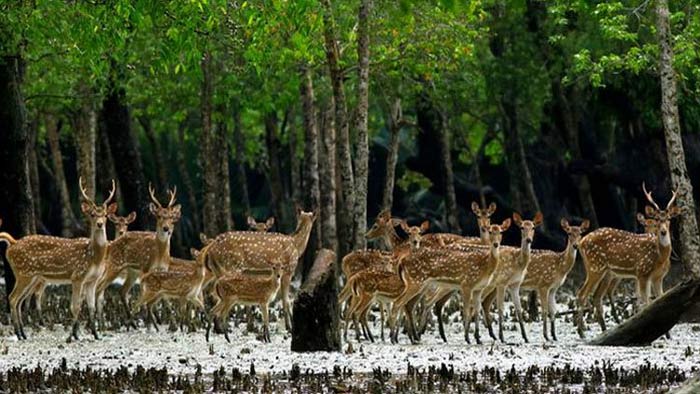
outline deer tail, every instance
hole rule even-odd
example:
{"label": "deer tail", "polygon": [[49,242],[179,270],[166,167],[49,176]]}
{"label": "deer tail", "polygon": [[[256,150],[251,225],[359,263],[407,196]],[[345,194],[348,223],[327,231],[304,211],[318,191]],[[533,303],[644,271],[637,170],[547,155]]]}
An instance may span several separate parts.
{"label": "deer tail", "polygon": [[4,242],[8,244],[8,246],[14,245],[17,241],[16,239],[12,237],[9,233],[5,232],[0,232],[0,242]]}

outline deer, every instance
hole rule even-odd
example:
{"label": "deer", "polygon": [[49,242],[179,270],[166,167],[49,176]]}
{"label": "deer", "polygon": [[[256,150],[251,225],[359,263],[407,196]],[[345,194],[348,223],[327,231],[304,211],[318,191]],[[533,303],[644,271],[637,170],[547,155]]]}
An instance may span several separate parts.
{"label": "deer", "polygon": [[[567,244],[564,250],[560,252],[556,252],[549,250],[532,250],[529,264],[520,288],[524,290],[532,290],[537,291],[541,304],[543,328],[543,334],[546,341],[550,340],[547,330],[551,330],[552,340],[557,340],[555,327],[556,313],[556,302],[555,297],[558,290],[566,280],[576,261],[577,254],[582,236],[588,229],[591,223],[587,220],[583,220],[579,226],[571,226],[566,218],[562,218],[560,222],[561,227],[567,235]],[[548,318],[551,323],[548,328]]]}
{"label": "deer", "polygon": [[[589,295],[595,290],[605,276],[610,274],[616,277],[635,278],[637,282],[636,290],[638,306],[646,305],[650,299],[651,288],[655,279],[659,284],[668,270],[672,250],[670,230],[670,220],[680,214],[680,208],[674,204],[677,194],[675,189],[665,209],[661,209],[642,183],[642,189],[651,206],[645,206],[645,214],[657,220],[658,226],[655,234],[637,234],[622,230],[609,228],[600,228],[586,235],[580,242],[580,250],[586,273],[586,280],[577,293],[578,310],[576,316],[577,330],[580,337],[585,338],[582,311],[587,305]],[[606,329],[602,306],[602,291],[594,298],[593,303],[596,318],[602,330]]]}
{"label": "deer", "polygon": [[400,261],[397,267],[398,274],[405,286],[404,291],[394,303],[390,319],[390,326],[392,330],[392,342],[397,343],[398,331],[396,325],[398,312],[405,307],[411,330],[410,334],[412,343],[417,343],[413,322],[412,311],[422,292],[429,286],[436,284],[446,289],[460,290],[462,295],[465,339],[470,344],[468,329],[472,318],[476,318],[474,336],[477,343],[481,343],[478,320],[482,298],[482,292],[490,284],[499,264],[499,253],[502,234],[511,226],[511,219],[507,218],[502,224],[491,224],[489,228],[489,245],[485,247],[478,245],[450,248],[421,248],[416,251],[412,251]]}
{"label": "deer", "polygon": [[117,208],[116,203],[111,203],[116,191],[116,184],[112,180],[112,188],[107,199],[99,205],[88,196],[81,177],[78,185],[82,196],[81,211],[89,219],[90,225],[89,238],[79,238],[71,239],[42,235],[30,235],[17,240],[6,233],[0,233],[0,241],[8,243],[6,257],[15,276],[15,285],[9,297],[11,315],[15,333],[19,340],[27,339],[21,315],[21,305],[38,283],[55,284],[71,283],[71,298],[72,326],[67,341],[78,340],[79,318],[83,299],[87,300],[89,328],[95,338],[99,339],[95,324],[95,296],[97,283],[105,268],[105,259],[109,245],[106,233],[107,216],[116,212]]}
{"label": "deer", "polygon": [[[438,321],[439,336],[447,343],[447,338],[445,334],[442,316],[442,311],[444,306],[450,299],[455,292],[449,289],[442,289],[438,287],[432,291],[432,293],[427,294],[424,303],[424,308],[421,316],[419,333],[423,333],[426,330],[430,315],[430,310],[432,305]],[[477,202],[472,202],[471,207],[473,212],[477,218],[477,223],[480,235],[477,242],[473,237],[467,237],[466,245],[477,244],[488,245],[489,239],[489,230],[491,223],[491,217],[495,212],[497,208],[496,204],[492,201],[487,208],[481,208]],[[486,314],[487,320],[491,316]]]}
{"label": "deer", "polygon": [[294,274],[299,259],[305,251],[313,225],[317,215],[312,212],[306,212],[297,207],[297,227],[293,234],[289,235],[277,233],[266,233],[246,231],[232,231],[218,235],[211,243],[204,253],[211,262],[221,268],[221,272],[239,271],[245,269],[269,269],[279,264],[284,267],[280,288],[282,299],[286,328],[291,330],[291,310],[289,302],[289,294],[291,279]]}
{"label": "deer", "polygon": [[[404,287],[398,275],[392,270],[388,270],[380,266],[375,266],[360,270],[351,276],[339,296],[339,304],[348,299],[344,292],[351,291],[353,296],[352,301],[346,312],[345,336],[346,338],[350,317],[354,321],[358,340],[359,340],[358,317],[362,327],[365,337],[374,343],[374,339],[367,323],[367,314],[373,302],[377,299],[382,305],[382,315],[384,304],[389,304],[400,295]],[[420,246],[422,235],[429,227],[429,223],[425,221],[419,226],[409,226],[404,220],[399,223],[409,238],[399,247],[394,250],[389,266],[400,260],[400,256],[405,255],[408,250],[407,245],[413,250],[417,250]],[[360,298],[356,298],[359,294]]]}
{"label": "deer", "polygon": [[[150,212],[156,217],[156,232],[138,231],[128,232],[110,243],[105,273],[102,277],[97,289],[98,299],[98,314],[102,317],[102,307],[104,299],[104,293],[108,286],[120,275],[138,275],[151,271],[167,271],[171,260],[170,253],[170,241],[175,225],[181,217],[181,205],[175,204],[177,191],[176,187],[168,191],[170,198],[167,205],[163,206],[155,196],[155,190],[149,184],[149,192],[151,200],[149,207]],[[127,316],[127,321],[133,322],[128,298],[133,282],[126,281],[120,290],[120,299],[125,309]]]}
{"label": "deer", "polygon": [[490,312],[491,305],[495,298],[498,315],[498,339],[505,344],[503,330],[503,314],[506,291],[509,293],[514,306],[522,337],[525,342],[529,342],[523,322],[522,309],[520,299],[520,286],[524,279],[531,260],[531,247],[534,237],[536,228],[542,224],[543,216],[541,212],[537,212],[532,220],[524,220],[516,211],[513,215],[513,222],[521,229],[521,243],[520,248],[502,246],[500,252],[500,262],[493,281],[484,291],[486,296],[482,305],[485,316],[485,323],[492,338],[496,340],[492,328]]}
{"label": "deer", "polygon": [[266,232],[270,230],[274,225],[275,221],[275,217],[270,217],[264,222],[258,222],[251,216],[247,216],[247,223],[250,229],[254,231],[261,232]]}
{"label": "deer", "polygon": [[[214,289],[218,296],[218,300],[212,310],[206,332],[206,338],[208,342],[211,328],[211,320],[226,321],[234,305],[239,304],[249,306],[256,305],[260,307],[262,314],[263,329],[261,337],[263,342],[270,342],[269,319],[269,305],[274,299],[279,290],[287,269],[286,264],[274,264],[267,270],[249,270],[226,272],[217,267],[216,263],[212,263],[212,268],[217,271],[217,279],[214,285]],[[229,331],[226,326],[223,331],[226,339],[230,344]]]}
{"label": "deer", "polygon": [[167,271],[159,270],[147,271],[141,275],[141,292],[139,300],[135,304],[134,311],[138,311],[145,305],[149,322],[154,324],[155,330],[159,331],[152,308],[162,299],[177,299],[180,304],[181,329],[188,303],[193,304],[203,312],[205,311],[202,293],[207,281],[213,279],[210,269],[205,265],[205,258],[201,257],[201,253],[195,250],[191,250],[191,254],[196,258],[194,262],[187,260],[173,258]]}

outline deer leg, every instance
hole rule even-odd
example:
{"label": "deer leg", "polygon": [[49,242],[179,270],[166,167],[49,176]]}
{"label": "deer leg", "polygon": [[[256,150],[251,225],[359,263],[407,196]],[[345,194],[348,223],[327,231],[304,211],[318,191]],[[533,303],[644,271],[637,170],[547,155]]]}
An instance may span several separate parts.
{"label": "deer leg", "polygon": [[[502,343],[505,343],[503,329],[503,315],[505,299],[505,288],[502,286],[498,286],[496,290],[497,296],[497,302],[498,324],[499,338]],[[484,309],[484,320],[487,313]],[[478,313],[476,314],[477,322],[478,327]]]}
{"label": "deer leg", "polygon": [[285,327],[288,332],[291,332],[291,326],[292,328],[291,319],[291,315],[292,313],[289,301],[289,294],[291,278],[291,274],[285,274],[281,279],[280,292],[281,290],[285,323]]}
{"label": "deer leg", "polygon": [[620,278],[613,278],[610,282],[609,287],[606,292],[610,306],[611,310],[611,314],[615,322],[618,324],[621,322],[617,308],[615,304],[614,296],[621,280]]}
{"label": "deer leg", "polygon": [[647,276],[638,278],[639,288],[641,291],[640,295],[641,301],[641,305],[646,306],[650,302],[651,284],[650,278]]}
{"label": "deer leg", "polygon": [[384,332],[385,316],[385,312],[386,306],[384,302],[380,302],[379,306],[380,308],[380,333],[381,341],[384,342],[385,340]]}
{"label": "deer leg", "polygon": [[469,345],[471,342],[469,336],[469,331],[471,323],[472,314],[472,310],[471,306],[472,302],[472,294],[471,290],[463,286],[461,291],[462,295],[462,301],[463,305],[462,312],[463,316],[464,334],[465,340]]}
{"label": "deer leg", "polygon": [[444,306],[452,297],[453,291],[448,292],[445,296],[436,302],[434,308],[434,314],[436,315],[438,324],[439,334],[442,340],[446,343],[448,342],[445,333],[443,320],[444,320],[443,314],[443,310]]}
{"label": "deer leg", "polygon": [[482,303],[482,308],[484,312],[484,323],[486,326],[490,336],[494,341],[498,340],[493,330],[493,321],[491,313],[491,307],[493,303],[497,296],[497,292],[496,289],[492,289],[492,290],[484,292],[485,296]]}
{"label": "deer leg", "polygon": [[601,281],[595,291],[593,295],[593,303],[594,313],[596,320],[601,328],[602,331],[606,331],[607,329],[604,316],[603,298],[607,292],[609,285],[613,278],[611,273],[608,273]]}
{"label": "deer leg", "polygon": [[33,286],[35,279],[24,277],[17,275],[15,285],[10,295],[9,299],[11,315],[15,333],[18,338],[18,340],[27,339],[22,327],[21,310],[21,304],[25,295]]}
{"label": "deer leg", "polygon": [[549,313],[549,304],[548,289],[544,288],[537,289],[541,305],[541,314],[543,326],[543,333],[545,341],[549,342],[550,340],[548,333],[548,318],[553,321],[554,316]]}
{"label": "deer leg", "polygon": [[120,300],[123,305],[127,315],[127,321],[132,321],[131,315],[131,311],[129,307],[129,302],[131,291],[139,275],[138,271],[130,269],[127,269],[126,277],[124,282],[119,290]]}
{"label": "deer leg", "polygon": [[520,289],[519,284],[508,288],[512,302],[513,302],[521,333],[522,336],[525,343],[529,342],[527,335],[527,332],[524,326],[522,308],[520,297]]}
{"label": "deer leg", "polygon": [[[372,298],[368,298],[367,301],[362,304],[359,309],[360,320],[369,335],[370,342],[374,342],[374,339],[368,324],[367,320],[367,316],[372,305]],[[380,310],[382,307],[384,303],[380,303]]]}
{"label": "deer leg", "polygon": [[586,273],[587,274],[586,279],[582,287],[577,291],[577,300],[578,306],[575,319],[577,324],[577,330],[580,337],[585,338],[584,328],[583,310],[588,304],[588,297],[591,293],[598,285],[602,279],[605,273],[596,272],[587,270]]}
{"label": "deer leg", "polygon": [[90,330],[96,340],[99,340],[99,336],[97,332],[95,311],[96,299],[96,291],[97,281],[93,280],[85,285],[84,288],[88,309],[88,317]]}
{"label": "deer leg", "polygon": [[[547,301],[548,305],[548,312],[550,320],[551,332],[552,340],[557,341],[555,326],[556,316],[556,302],[555,295],[556,289],[550,289],[548,292],[548,297]],[[544,312],[544,307],[543,310]],[[545,329],[546,331],[546,326]]]}
{"label": "deer leg", "polygon": [[263,327],[262,334],[263,342],[269,343],[271,342],[269,330],[269,315],[268,306],[267,302],[265,302],[260,304],[261,311],[262,315]]}
{"label": "deer leg", "polygon": [[474,293],[472,303],[473,303],[474,311],[473,311],[475,323],[475,329],[474,334],[475,340],[478,345],[482,343],[480,338],[479,329],[479,317],[481,310],[481,298],[482,290],[475,290]]}
{"label": "deer leg", "polygon": [[404,290],[400,296],[394,301],[394,305],[392,307],[389,321],[391,341],[393,343],[398,343],[398,325],[397,323],[400,312],[404,307],[408,301],[416,295],[420,289],[414,285],[408,285]]}
{"label": "deer leg", "polygon": [[411,340],[412,344],[417,344],[420,340],[417,334],[414,318],[414,312],[416,304],[420,301],[421,296],[417,295],[414,297],[405,304],[405,308],[406,318],[408,326],[409,336]]}
{"label": "deer leg", "polygon": [[69,343],[74,339],[79,340],[78,334],[79,326],[79,317],[81,309],[83,284],[76,280],[74,280],[72,284],[71,303],[71,310],[73,319],[72,324],[72,328],[66,341]]}
{"label": "deer leg", "polygon": [[34,295],[35,307],[37,312],[38,322],[38,326],[44,326],[44,321],[43,317],[42,308],[45,292],[46,287],[46,283],[43,281],[38,281],[38,282],[33,291]]}

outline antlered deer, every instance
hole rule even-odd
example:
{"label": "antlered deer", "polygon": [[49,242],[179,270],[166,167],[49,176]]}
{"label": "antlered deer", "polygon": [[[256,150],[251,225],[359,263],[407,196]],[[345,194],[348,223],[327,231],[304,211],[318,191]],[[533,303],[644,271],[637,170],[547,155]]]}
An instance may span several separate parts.
{"label": "antlered deer", "polygon": [[[577,293],[578,308],[577,319],[578,332],[581,337],[585,337],[582,310],[588,302],[588,297],[606,275],[611,274],[617,277],[630,278],[635,278],[637,282],[638,305],[644,305],[648,303],[653,281],[663,277],[668,270],[667,264],[670,260],[670,256],[672,248],[670,234],[670,220],[680,214],[680,209],[673,204],[676,198],[675,190],[665,209],[661,209],[643,184],[644,193],[652,206],[645,207],[646,215],[658,220],[657,234],[637,234],[621,230],[609,228],[603,228],[593,231],[581,240],[580,249],[586,272],[586,280]],[[602,329],[606,329],[602,307],[602,293],[593,303],[597,320]]]}
{"label": "antlered deer", "polygon": [[297,227],[294,233],[290,235],[275,233],[270,233],[233,231],[221,234],[214,239],[206,250],[201,253],[208,255],[209,260],[224,272],[231,272],[249,269],[267,269],[279,265],[283,266],[283,273],[281,281],[281,292],[286,325],[287,329],[291,329],[291,312],[289,302],[289,287],[299,259],[304,254],[316,215],[311,212],[305,212],[298,209],[297,214]]}
{"label": "antlered deer", "polygon": [[[105,273],[101,279],[97,289],[99,302],[98,306],[100,317],[105,289],[120,275],[126,274],[127,278],[131,275],[160,270],[167,270],[171,260],[170,253],[170,242],[175,224],[181,217],[181,208],[179,204],[175,205],[176,188],[169,192],[170,199],[166,207],[162,206],[156,197],[154,189],[149,184],[149,191],[152,202],[149,207],[151,212],[156,218],[156,232],[136,231],[128,232],[116,239],[110,244]],[[126,286],[133,286],[133,283],[125,283],[120,291],[120,298],[126,311],[128,321],[132,321],[128,300],[130,289]]]}
{"label": "antlered deer", "polygon": [[[566,219],[562,218],[560,223],[562,228],[567,234],[567,246],[561,253],[548,250],[532,250],[529,265],[525,277],[520,286],[524,290],[537,290],[541,303],[544,339],[549,341],[548,329],[551,328],[552,339],[556,340],[555,322],[556,316],[556,303],[555,298],[557,290],[562,286],[575,263],[578,249],[582,234],[586,232],[590,224],[588,220],[583,220],[580,226],[571,226]],[[549,318],[551,327],[546,326]]]}
{"label": "antlered deer", "polygon": [[89,198],[83,186],[81,177],[79,184],[83,200],[81,210],[90,220],[90,237],[70,239],[41,235],[32,235],[16,240],[6,233],[0,233],[0,240],[9,243],[6,256],[16,279],[15,287],[9,297],[11,314],[15,333],[19,339],[26,339],[20,308],[23,302],[38,283],[57,284],[70,283],[72,287],[71,300],[71,308],[73,323],[67,342],[78,339],[78,320],[84,296],[88,305],[90,329],[95,338],[99,338],[95,325],[95,297],[96,285],[104,270],[108,244],[106,233],[107,216],[115,212],[117,208],[116,204],[110,204],[116,190],[116,184],[112,181],[112,189],[107,199],[100,206]]}

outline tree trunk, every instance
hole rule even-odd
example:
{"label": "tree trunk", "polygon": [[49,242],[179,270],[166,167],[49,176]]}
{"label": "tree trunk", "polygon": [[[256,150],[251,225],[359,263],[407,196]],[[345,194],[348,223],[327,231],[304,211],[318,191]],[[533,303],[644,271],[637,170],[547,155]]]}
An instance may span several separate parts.
{"label": "tree trunk", "polygon": [[400,144],[400,133],[403,121],[402,114],[401,103],[400,99],[396,99],[392,106],[391,111],[388,117],[388,128],[390,135],[390,141],[387,155],[386,166],[386,176],[384,186],[382,201],[382,210],[387,209],[391,210],[393,205],[393,195],[395,183],[396,166],[398,159],[398,155]]}
{"label": "tree trunk", "polygon": [[72,208],[69,192],[64,169],[62,154],[60,146],[60,130],[62,126],[62,122],[52,115],[46,115],[45,119],[47,138],[50,150],[53,168],[54,178],[59,195],[61,210],[61,236],[69,238],[74,236],[78,227],[77,220]]}
{"label": "tree trunk", "polygon": [[147,138],[150,146],[155,168],[156,183],[157,190],[162,191],[168,188],[167,168],[165,162],[158,137],[153,129],[150,119],[146,116],[142,115],[138,119]]}
{"label": "tree trunk", "polygon": [[667,0],[657,0],[656,4],[657,20],[657,33],[661,51],[659,64],[662,96],[661,106],[667,155],[673,188],[677,190],[678,195],[676,203],[681,209],[682,213],[679,219],[679,227],[681,250],[681,260],[685,263],[685,267],[694,279],[700,278],[700,241],[692,185],[688,175],[680,128],[677,100],[677,91],[675,71],[673,67],[673,49],[671,38],[668,4]]}
{"label": "tree trunk", "polygon": [[194,229],[195,235],[201,231],[202,231],[199,208],[198,208],[194,186],[187,167],[187,160],[185,154],[186,141],[185,140],[185,125],[183,121],[178,128],[178,149],[176,149],[176,159],[180,178],[185,188],[186,195],[192,216],[192,222]]}
{"label": "tree trunk", "polygon": [[[22,61],[20,57],[7,55],[0,58],[0,169],[0,185],[0,216],[3,220],[2,231],[8,232],[18,238],[35,232],[35,219],[28,162],[29,150],[29,137],[27,127],[27,115],[21,90],[22,74]],[[7,297],[14,287],[15,279],[9,264],[5,260],[6,246],[4,242],[0,246],[0,257],[4,262],[5,291]],[[7,309],[9,313],[9,302],[6,302]]]}
{"label": "tree trunk", "polygon": [[[112,178],[116,182],[118,178],[109,144],[109,141],[103,116],[100,115],[98,119],[96,150],[95,154],[96,158],[95,190],[105,191],[110,190]],[[115,199],[118,203],[121,211],[125,210],[120,188],[118,187],[115,195]]]}
{"label": "tree trunk", "polygon": [[296,124],[294,120],[295,116],[290,114],[289,123],[287,127],[288,139],[288,145],[290,169],[289,175],[290,177],[290,188],[293,205],[296,204],[302,204],[305,198],[302,194],[303,181],[302,176],[302,164],[301,164],[297,154],[298,140],[297,135]]}
{"label": "tree trunk", "polygon": [[322,247],[334,251],[338,251],[336,217],[336,157],[335,142],[334,111],[332,99],[327,107],[321,111],[321,116],[322,122],[319,135],[319,146],[318,150],[319,154],[319,163],[320,191]]}
{"label": "tree trunk", "polygon": [[233,119],[235,152],[235,159],[238,184],[238,193],[240,196],[240,201],[244,209],[244,215],[246,216],[250,215],[250,202],[247,181],[247,177],[245,165],[245,143],[242,130],[241,109],[236,105],[233,115]]}
{"label": "tree trunk", "polygon": [[[319,170],[319,154],[318,141],[319,137],[316,122],[316,110],[313,86],[310,70],[305,66],[302,71],[300,89],[303,111],[304,135],[304,169],[303,173],[304,187],[304,203],[305,209],[318,212],[321,204]],[[302,272],[302,278],[305,279],[311,268],[313,261],[309,256],[314,256],[317,250],[321,248],[323,214],[321,211],[320,218],[316,218],[305,256]]]}
{"label": "tree trunk", "polygon": [[[79,177],[82,177],[85,188],[89,197],[94,199],[96,189],[95,185],[96,179],[96,140],[97,118],[94,102],[90,99],[86,98],[82,102],[80,107],[73,117],[74,140],[77,156],[77,170]],[[88,96],[92,91],[82,85],[78,88],[82,95]]]}
{"label": "tree trunk", "polygon": [[135,211],[137,215],[134,225],[135,229],[144,229],[151,228],[151,215],[148,208],[150,202],[137,138],[133,132],[131,125],[130,111],[126,103],[126,94],[124,88],[115,86],[113,79],[110,83],[110,90],[104,100],[102,110],[102,119],[104,123],[104,128],[109,140],[110,149],[114,163],[114,167],[119,179],[119,187],[125,208],[123,212]]}
{"label": "tree trunk", "polygon": [[461,235],[461,227],[458,218],[458,211],[456,199],[456,194],[454,184],[454,176],[450,148],[450,134],[445,113],[440,112],[441,127],[440,128],[440,143],[441,161],[444,173],[445,181],[445,201],[446,219],[451,231]]}
{"label": "tree trunk", "polygon": [[358,76],[357,99],[356,128],[355,171],[354,243],[353,241],[353,249],[366,249],[366,240],[365,236],[367,223],[368,164],[369,148],[368,143],[369,79],[369,14],[372,4],[372,0],[360,0],[358,19],[357,49],[358,55]]}
{"label": "tree trunk", "polygon": [[31,188],[31,192],[33,199],[33,208],[36,220],[35,224],[37,231],[41,232],[44,227],[41,216],[41,189],[39,172],[38,153],[39,148],[37,140],[38,130],[38,123],[36,120],[32,120],[27,130],[29,143],[28,156],[28,164]]}
{"label": "tree trunk", "polygon": [[228,140],[228,135],[225,122],[220,122],[216,130],[216,143],[217,157],[219,164],[217,167],[217,175],[218,185],[217,200],[220,204],[219,223],[219,232],[221,233],[230,231],[233,227],[231,209],[230,186],[229,161],[230,152]]}
{"label": "tree trunk", "polygon": [[318,252],[312,268],[299,293],[294,301],[291,350],[295,352],[334,351],[340,351],[341,347],[339,324],[340,309],[337,302],[336,255],[328,249],[323,249]]}
{"label": "tree trunk", "polygon": [[337,132],[337,157],[341,183],[338,186],[342,195],[342,203],[337,206],[338,222],[339,250],[340,255],[344,255],[351,250],[354,237],[353,210],[355,206],[355,188],[350,147],[347,113],[347,106],[344,88],[343,75],[339,65],[339,50],[337,44],[334,19],[330,0],[322,0],[324,11],[323,19],[324,23],[324,37],[326,54],[335,105],[335,128]]}
{"label": "tree trunk", "polygon": [[290,232],[292,225],[288,219],[285,207],[285,198],[283,181],[280,162],[281,154],[281,145],[278,135],[278,119],[276,111],[272,111],[265,116],[266,146],[267,144],[267,176],[271,194],[272,205],[277,219],[278,226],[282,232]]}
{"label": "tree trunk", "polygon": [[213,91],[211,71],[211,56],[209,52],[205,53],[201,62],[201,66],[203,77],[201,89],[201,99],[202,132],[200,158],[203,169],[202,189],[203,197],[203,231],[207,236],[212,237],[218,235],[217,205],[221,202],[217,202],[217,166],[215,140],[212,119],[213,106],[212,108]]}

